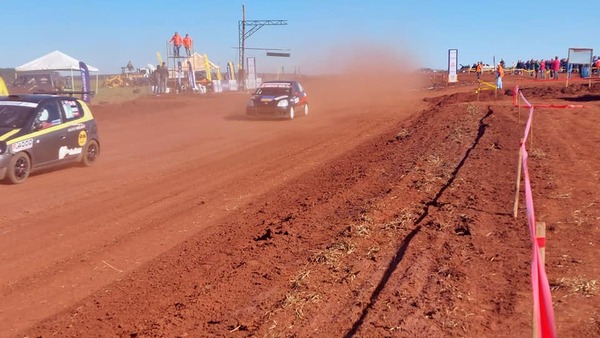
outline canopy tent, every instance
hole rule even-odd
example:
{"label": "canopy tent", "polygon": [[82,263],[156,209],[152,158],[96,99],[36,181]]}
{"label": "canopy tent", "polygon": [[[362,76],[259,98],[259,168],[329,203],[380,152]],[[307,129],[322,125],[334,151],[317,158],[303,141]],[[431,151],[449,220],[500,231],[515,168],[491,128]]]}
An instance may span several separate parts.
{"label": "canopy tent", "polygon": [[[80,61],[72,57],[57,50],[47,54],[34,60],[15,68],[17,72],[37,71],[62,71],[79,70],[79,63]],[[98,72],[99,70],[93,66],[87,65],[90,72]]]}
{"label": "canopy tent", "polygon": [[[205,62],[204,56],[202,54],[195,52],[193,56],[193,63],[195,71],[206,71]],[[219,69],[219,66],[218,66],[209,60],[208,62],[211,69],[211,71]]]}
{"label": "canopy tent", "polygon": [[[16,68],[16,73],[37,73],[47,71],[71,71],[71,82],[73,83],[73,71],[79,71],[79,63],[80,61],[57,50],[43,56],[22,65]],[[96,93],[98,90],[98,74],[99,70],[93,66],[87,65],[89,72],[96,72]]]}

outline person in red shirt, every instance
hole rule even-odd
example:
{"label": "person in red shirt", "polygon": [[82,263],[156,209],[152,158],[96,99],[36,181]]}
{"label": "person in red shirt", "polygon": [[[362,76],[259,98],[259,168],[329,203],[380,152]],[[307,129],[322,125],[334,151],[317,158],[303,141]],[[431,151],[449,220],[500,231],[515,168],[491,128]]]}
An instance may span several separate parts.
{"label": "person in red shirt", "polygon": [[183,44],[186,51],[187,56],[190,57],[191,55],[191,50],[193,42],[192,38],[188,35],[187,33],[183,39]]}
{"label": "person in red shirt", "polygon": [[175,32],[173,36],[169,41],[169,43],[173,43],[174,49],[173,49],[175,58],[180,56],[180,48],[183,42],[183,41],[182,37],[177,33],[179,32]]}
{"label": "person in red shirt", "polygon": [[554,79],[557,80],[558,80],[558,74],[560,70],[560,61],[557,56],[556,56],[554,60],[552,60],[551,67]]}

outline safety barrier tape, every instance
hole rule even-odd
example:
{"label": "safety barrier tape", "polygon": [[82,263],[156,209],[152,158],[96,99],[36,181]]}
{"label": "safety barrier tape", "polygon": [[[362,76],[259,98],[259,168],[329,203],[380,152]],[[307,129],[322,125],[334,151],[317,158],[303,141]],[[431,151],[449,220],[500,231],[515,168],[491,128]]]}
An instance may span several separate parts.
{"label": "safety barrier tape", "polygon": [[515,86],[514,97],[519,95],[529,109],[529,116],[527,121],[523,138],[520,146],[522,154],[522,166],[524,175],[525,189],[525,197],[526,211],[533,249],[533,256],[531,264],[532,287],[534,307],[534,320],[537,332],[537,337],[542,338],[551,337],[556,338],[554,314],[552,303],[551,292],[543,261],[540,252],[540,248],[545,246],[545,238],[536,238],[536,225],[533,198],[527,162],[528,158],[528,153],[525,145],[531,129],[534,107],[524,96],[519,90],[519,86]]}
{"label": "safety barrier tape", "polygon": [[481,86],[475,90],[475,93],[478,93],[485,90],[496,90],[497,88],[497,86],[493,84],[479,80],[480,85],[482,84],[486,86],[487,87],[481,87]]}

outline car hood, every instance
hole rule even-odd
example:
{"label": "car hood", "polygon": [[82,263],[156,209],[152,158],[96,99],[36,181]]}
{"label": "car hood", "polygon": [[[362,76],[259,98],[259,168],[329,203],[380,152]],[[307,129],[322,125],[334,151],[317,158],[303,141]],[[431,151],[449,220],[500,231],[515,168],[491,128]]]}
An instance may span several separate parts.
{"label": "car hood", "polygon": [[0,141],[5,141],[10,137],[15,134],[20,130],[19,128],[5,127],[0,127]]}
{"label": "car hood", "polygon": [[256,101],[265,102],[279,101],[283,99],[288,99],[289,97],[289,95],[256,95],[252,98]]}

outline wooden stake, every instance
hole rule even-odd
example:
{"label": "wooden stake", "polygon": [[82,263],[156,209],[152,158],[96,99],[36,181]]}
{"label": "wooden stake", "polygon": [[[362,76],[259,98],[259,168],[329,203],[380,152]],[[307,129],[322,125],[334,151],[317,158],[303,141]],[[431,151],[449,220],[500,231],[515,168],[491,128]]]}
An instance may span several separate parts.
{"label": "wooden stake", "polygon": [[536,237],[539,241],[540,254],[542,261],[542,262],[545,266],[545,252],[546,230],[546,226],[545,222],[536,222]]}
{"label": "wooden stake", "polygon": [[518,124],[520,124],[520,115],[521,117],[520,108],[521,101],[520,98],[520,94],[517,90],[516,96],[517,94],[517,98],[518,114]]}
{"label": "wooden stake", "polygon": [[513,210],[513,218],[517,218],[519,200],[520,186],[522,167],[522,162],[523,154],[522,149],[523,139],[521,139],[519,146],[519,154],[518,158],[517,175],[516,185],[515,200]]}
{"label": "wooden stake", "polygon": [[530,130],[529,138],[530,140],[530,150],[533,150],[533,118],[531,119]]}
{"label": "wooden stake", "polygon": [[[545,222],[536,222],[536,230],[535,228],[536,233],[535,238],[538,243],[540,255],[542,260],[542,264],[546,265],[545,264],[545,253],[546,231],[546,226]],[[536,338],[538,337],[537,332],[537,326],[535,318],[535,308],[533,314],[533,337]]]}

